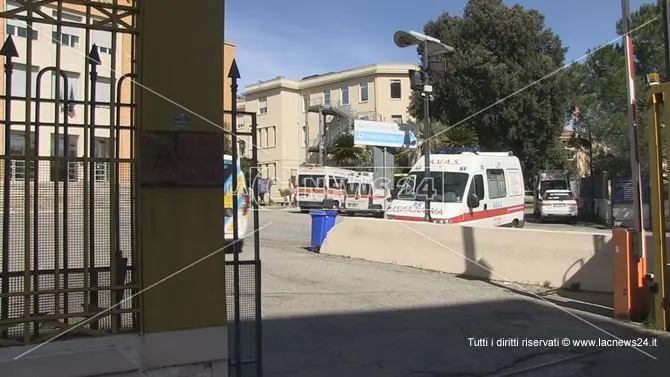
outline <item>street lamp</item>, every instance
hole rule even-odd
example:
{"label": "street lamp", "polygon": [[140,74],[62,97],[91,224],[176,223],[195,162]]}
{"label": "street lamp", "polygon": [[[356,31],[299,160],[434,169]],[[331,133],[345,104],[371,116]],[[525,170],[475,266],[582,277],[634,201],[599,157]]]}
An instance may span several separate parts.
{"label": "street lamp", "polygon": [[[423,86],[422,91],[424,98],[424,139],[423,143],[424,147],[424,172],[426,183],[430,176],[430,141],[429,143],[430,131],[429,102],[432,91],[432,87],[429,82],[428,70],[429,68],[429,58],[432,56],[438,56],[454,51],[454,48],[443,43],[439,39],[414,31],[411,30],[407,31],[397,31],[394,35],[394,41],[397,47],[404,48],[421,44],[423,48],[422,51],[422,82]],[[431,222],[431,213],[430,197],[426,194],[425,201],[424,217],[426,221]]]}

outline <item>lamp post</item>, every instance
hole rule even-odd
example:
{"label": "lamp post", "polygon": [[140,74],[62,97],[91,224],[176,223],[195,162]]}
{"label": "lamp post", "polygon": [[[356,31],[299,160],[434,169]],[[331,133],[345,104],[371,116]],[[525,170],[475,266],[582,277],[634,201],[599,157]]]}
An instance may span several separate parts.
{"label": "lamp post", "polygon": [[[424,99],[423,113],[424,121],[424,139],[423,143],[424,151],[424,178],[427,183],[430,176],[430,125],[429,104],[432,91],[432,87],[429,81],[429,65],[430,57],[444,54],[455,51],[454,48],[443,43],[439,39],[414,31],[411,30],[407,31],[397,31],[394,35],[394,41],[397,47],[404,48],[421,44],[423,48],[421,52],[422,63],[421,72],[422,91]],[[426,221],[431,222],[431,199],[430,195],[426,195],[425,200],[424,217]],[[409,75],[414,76],[411,70]]]}

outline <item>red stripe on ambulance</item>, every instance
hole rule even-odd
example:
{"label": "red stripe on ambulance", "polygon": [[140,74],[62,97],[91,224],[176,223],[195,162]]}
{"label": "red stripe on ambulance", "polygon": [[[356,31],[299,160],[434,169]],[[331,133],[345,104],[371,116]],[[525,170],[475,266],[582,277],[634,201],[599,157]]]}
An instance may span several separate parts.
{"label": "red stripe on ambulance", "polygon": [[[525,204],[519,205],[479,211],[467,212],[463,214],[449,218],[437,218],[433,217],[432,221],[437,222],[460,223],[470,221],[481,220],[498,216],[508,215],[506,214],[521,212],[522,216],[525,211]],[[424,221],[423,216],[413,216],[393,215],[389,215],[389,219],[413,221]]]}

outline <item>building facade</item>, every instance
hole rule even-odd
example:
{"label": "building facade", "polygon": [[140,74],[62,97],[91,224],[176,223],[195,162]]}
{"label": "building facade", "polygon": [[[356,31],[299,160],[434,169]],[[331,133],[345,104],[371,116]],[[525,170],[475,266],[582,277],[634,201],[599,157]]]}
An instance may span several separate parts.
{"label": "building facade", "polygon": [[[83,24],[98,22],[108,17],[92,8],[88,14],[82,5],[64,4],[60,16],[55,5],[46,3],[38,8],[40,12],[55,19],[83,25],[79,27],[61,26],[59,31],[56,26],[45,23],[27,25],[25,21],[4,18],[0,36],[3,42],[11,35],[19,56],[14,58],[11,79],[11,93],[7,93],[7,82],[4,65],[2,69],[0,91],[3,95],[10,94],[11,99],[4,102],[1,116],[3,120],[0,145],[5,155],[14,156],[53,156],[57,153],[61,156],[103,158],[110,158],[113,151],[109,132],[117,126],[122,129],[130,127],[132,80],[125,80],[118,86],[120,78],[131,71],[131,35],[92,29],[87,34]],[[12,160],[9,174],[12,180],[24,180],[24,176],[42,181],[54,180],[54,166],[40,167],[36,178],[34,171],[35,162]],[[83,179],[83,170],[78,162],[67,162],[68,166],[60,166],[59,180],[79,181]],[[100,57],[93,101],[89,73],[90,65],[85,57],[95,44]],[[130,132],[126,130],[119,133],[119,158],[130,158]],[[10,142],[9,151],[4,151],[5,126],[5,106],[11,106]],[[100,163],[94,167],[96,180],[104,181],[108,179],[108,164]],[[6,12],[22,8],[21,4],[4,0],[0,5]],[[69,125],[67,147],[63,133],[65,119]],[[67,108],[62,103],[57,106],[54,102],[56,98],[71,101]],[[89,133],[84,124],[91,124],[94,118],[94,131]],[[112,115],[112,103],[117,103],[117,116]],[[57,67],[66,77],[66,81],[52,69]],[[53,161],[40,161],[39,165],[54,165]],[[26,16],[26,9],[18,11],[17,16]],[[37,127],[40,135],[35,137]],[[120,173],[128,179],[129,174]],[[26,151],[32,146],[33,152]]]}
{"label": "building facade", "polygon": [[[299,80],[281,77],[249,85],[238,105],[239,110],[258,113],[257,145],[261,176],[273,181],[271,197],[278,200],[278,189],[287,187],[290,181],[296,177],[298,166],[305,162],[318,162],[318,152],[322,134],[332,139],[338,133],[351,128],[354,119],[403,122],[407,120],[411,92],[408,71],[418,67],[413,64],[374,64],[343,71],[305,77]],[[237,129],[248,131],[250,118],[240,116]],[[246,148],[244,155],[248,156],[250,148]]]}
{"label": "building facade", "polygon": [[[224,102],[223,107],[226,112],[232,110],[232,106],[231,87],[232,81],[228,76],[232,63],[236,56],[236,44],[228,41],[224,41],[224,51],[223,58],[224,56],[223,78],[224,76],[223,85],[223,94]],[[225,114],[224,117],[224,122],[227,126],[231,124],[231,119],[230,115]]]}

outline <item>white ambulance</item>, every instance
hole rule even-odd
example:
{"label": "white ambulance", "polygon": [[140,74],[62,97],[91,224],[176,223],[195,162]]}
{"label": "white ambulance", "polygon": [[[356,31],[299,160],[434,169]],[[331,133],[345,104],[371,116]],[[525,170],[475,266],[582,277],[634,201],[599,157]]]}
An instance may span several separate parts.
{"label": "white ambulance", "polygon": [[[352,216],[356,214],[368,213],[383,218],[385,210],[389,203],[390,195],[390,190],[375,188],[375,183],[374,174],[370,172],[356,172],[349,177],[346,186],[346,198],[344,205],[341,209],[342,213]],[[382,185],[386,185],[388,182],[382,182]]]}
{"label": "white ambulance", "polygon": [[299,166],[298,170],[297,191],[297,200],[298,206],[301,212],[305,213],[313,209],[340,209],[344,203],[346,195],[345,190],[347,179],[355,172],[351,170],[314,164],[304,164]]}
{"label": "white ambulance", "polygon": [[524,227],[524,181],[519,159],[510,152],[462,152],[453,154],[431,154],[430,159],[430,176],[426,177],[424,171],[424,161],[423,157],[414,165],[403,185],[387,210],[385,215],[390,219],[424,221],[425,200],[429,197],[431,208],[431,220],[437,223],[460,224],[489,227],[503,226]]}

